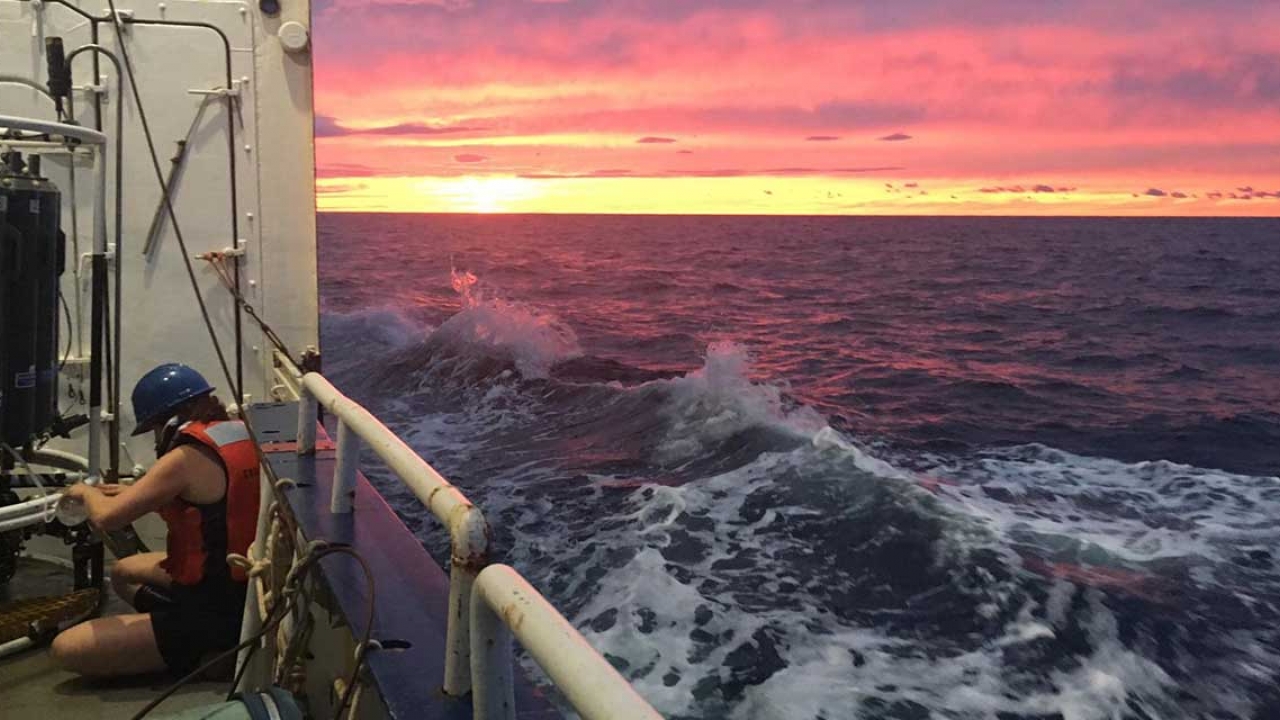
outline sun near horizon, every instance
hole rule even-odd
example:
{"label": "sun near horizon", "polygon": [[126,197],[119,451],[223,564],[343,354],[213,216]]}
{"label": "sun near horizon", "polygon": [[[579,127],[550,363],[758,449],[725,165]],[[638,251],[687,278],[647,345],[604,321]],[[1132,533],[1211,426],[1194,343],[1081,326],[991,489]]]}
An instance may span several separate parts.
{"label": "sun near horizon", "polygon": [[986,0],[883,4],[828,0],[801,3],[661,0],[639,6],[619,0],[509,0],[487,4],[461,0],[320,0],[316,3],[317,207],[324,211],[522,213],[1278,216],[1280,211],[1280,39],[1280,3],[1235,0],[1210,7],[1087,0],[1065,7]]}

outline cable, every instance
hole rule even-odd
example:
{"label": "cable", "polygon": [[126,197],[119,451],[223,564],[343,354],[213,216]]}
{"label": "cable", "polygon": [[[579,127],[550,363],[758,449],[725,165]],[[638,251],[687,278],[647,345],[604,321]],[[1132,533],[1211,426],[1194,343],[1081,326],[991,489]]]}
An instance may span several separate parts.
{"label": "cable", "polygon": [[231,295],[233,299],[256,324],[276,350],[290,358],[295,357],[283,341],[265,321],[258,316],[257,312],[234,285],[230,274],[225,267],[223,254],[210,252],[200,255],[200,259],[207,260],[217,273],[221,282]]}
{"label": "cable", "polygon": [[365,559],[351,547],[338,545],[326,548],[325,554],[320,556],[317,560],[331,553],[339,553],[346,554],[355,559],[360,565],[366,577],[369,592],[368,607],[364,637],[356,649],[356,658],[338,706],[334,713],[335,720],[341,717],[351,698],[357,683],[359,671],[362,667],[369,649],[373,625],[376,594],[376,588],[373,575]]}
{"label": "cable", "polygon": [[[376,588],[373,575],[367,563],[359,553],[349,546],[324,544],[312,550],[293,567],[285,580],[281,601],[271,609],[270,616],[258,633],[209,660],[177,681],[133,716],[132,720],[140,720],[183,687],[219,663],[247,648],[255,645],[270,633],[274,631],[296,604],[296,597],[301,593],[300,582],[324,558],[334,554],[345,554],[355,559],[360,565],[365,575],[369,591],[369,608],[363,640],[357,648],[356,662],[334,717],[339,718],[350,700],[357,675],[362,666],[369,647],[371,638]],[[233,699],[235,685],[233,685],[228,701]]]}
{"label": "cable", "polygon": [[63,293],[59,290],[58,296],[63,309],[68,328],[67,335],[66,348],[58,367],[58,372],[61,373],[70,355],[72,347],[72,323],[70,310]]}
{"label": "cable", "polygon": [[[42,497],[48,497],[52,492],[44,486],[40,479],[32,470],[26,459],[11,446],[6,443],[2,445],[3,449],[16,459],[23,468],[27,475],[41,492]],[[46,522],[52,519],[56,510],[56,506],[46,511]]]}

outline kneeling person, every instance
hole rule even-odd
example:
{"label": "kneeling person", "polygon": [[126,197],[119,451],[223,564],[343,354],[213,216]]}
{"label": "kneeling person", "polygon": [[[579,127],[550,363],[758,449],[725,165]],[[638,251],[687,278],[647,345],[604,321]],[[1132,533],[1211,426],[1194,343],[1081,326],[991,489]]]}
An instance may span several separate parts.
{"label": "kneeling person", "polygon": [[65,496],[84,501],[91,524],[108,531],[122,528],[151,512],[158,512],[168,527],[167,552],[147,553],[123,559],[113,567],[112,585],[139,613],[95,619],[67,629],[56,638],[51,649],[56,660],[67,669],[87,675],[125,675],[167,670],[184,674],[194,669],[206,655],[237,645],[247,586],[243,571],[226,563],[228,553],[245,554],[254,537],[259,501],[259,461],[245,425],[229,418],[207,381],[193,369],[173,362],[153,369],[136,384],[132,396],[137,434],[155,432],[157,463],[131,486],[71,486]]}

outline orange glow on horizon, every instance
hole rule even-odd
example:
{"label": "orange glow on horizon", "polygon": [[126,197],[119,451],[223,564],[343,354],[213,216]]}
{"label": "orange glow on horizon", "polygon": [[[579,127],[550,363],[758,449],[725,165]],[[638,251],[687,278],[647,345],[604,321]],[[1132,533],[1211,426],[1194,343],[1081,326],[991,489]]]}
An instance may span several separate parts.
{"label": "orange glow on horizon", "polygon": [[876,179],[748,177],[702,178],[542,178],[465,176],[461,177],[394,177],[320,178],[317,183],[317,209],[336,212],[618,214],[795,215],[1001,215],[1274,216],[1280,207],[1274,200],[1209,199],[1197,191],[1180,198],[1147,196],[1112,187],[1095,189],[1073,188],[1068,192],[1034,192],[1029,184],[1022,192],[985,192],[973,182],[949,180],[931,182],[887,183]]}
{"label": "orange glow on horizon", "polygon": [[735,214],[1280,215],[1280,107],[1274,91],[1280,81],[1280,3],[1251,3],[1248,12],[1224,12],[1211,7],[1090,1],[1065,5],[994,0],[896,4],[814,2],[803,8],[728,0],[629,4],[603,0],[482,3],[466,0],[320,0],[316,8],[317,204],[321,210],[397,212]]}

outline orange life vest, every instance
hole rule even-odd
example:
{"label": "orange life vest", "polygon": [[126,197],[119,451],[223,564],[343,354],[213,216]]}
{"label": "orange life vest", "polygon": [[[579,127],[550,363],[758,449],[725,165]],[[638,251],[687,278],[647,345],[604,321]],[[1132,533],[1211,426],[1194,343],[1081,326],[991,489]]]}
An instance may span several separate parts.
{"label": "orange life vest", "polygon": [[158,511],[168,528],[167,557],[160,565],[179,585],[197,585],[209,575],[225,575],[226,568],[234,581],[243,582],[247,579],[243,570],[227,566],[225,557],[229,552],[245,555],[255,535],[259,505],[260,464],[246,425],[238,421],[192,422],[180,427],[178,442],[197,442],[215,452],[221,461],[227,478],[226,492],[223,499],[206,505],[195,505],[176,497]]}

